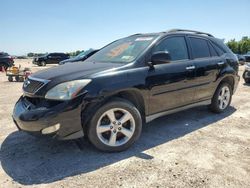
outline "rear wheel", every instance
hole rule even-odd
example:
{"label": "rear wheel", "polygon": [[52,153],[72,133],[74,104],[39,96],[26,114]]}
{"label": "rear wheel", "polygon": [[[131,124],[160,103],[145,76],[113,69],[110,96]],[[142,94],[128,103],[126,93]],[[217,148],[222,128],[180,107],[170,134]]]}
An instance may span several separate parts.
{"label": "rear wheel", "polygon": [[13,77],[12,76],[8,76],[8,80],[9,82],[13,82]]}
{"label": "rear wheel", "polygon": [[94,146],[100,150],[110,152],[121,151],[125,150],[131,146],[139,137],[141,132],[142,126],[142,122],[140,113],[133,104],[125,100],[120,99],[109,102],[100,107],[97,111],[92,118],[89,124],[88,131],[88,137],[90,141]]}
{"label": "rear wheel", "polygon": [[230,104],[231,103],[232,93],[232,89],[231,85],[225,82],[222,82],[224,83],[220,84],[215,93],[212,99],[212,102],[210,106],[211,111],[216,113],[220,113],[226,110]]}
{"label": "rear wheel", "polygon": [[15,76],[16,83],[17,82],[21,81],[20,80],[19,76]]}

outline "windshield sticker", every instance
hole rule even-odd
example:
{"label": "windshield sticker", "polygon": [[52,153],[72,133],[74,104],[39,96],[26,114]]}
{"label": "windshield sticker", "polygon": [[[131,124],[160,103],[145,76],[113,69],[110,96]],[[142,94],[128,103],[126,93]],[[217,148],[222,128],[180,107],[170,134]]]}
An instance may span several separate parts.
{"label": "windshield sticker", "polygon": [[128,60],[134,57],[132,56],[127,56],[129,55],[125,56],[122,56],[122,59]]}
{"label": "windshield sticker", "polygon": [[149,41],[153,39],[153,37],[141,37],[139,38],[138,38],[134,41]]}
{"label": "windshield sticker", "polygon": [[116,57],[123,53],[132,43],[133,42],[129,42],[122,44],[112,49],[107,55],[107,56],[112,57]]}

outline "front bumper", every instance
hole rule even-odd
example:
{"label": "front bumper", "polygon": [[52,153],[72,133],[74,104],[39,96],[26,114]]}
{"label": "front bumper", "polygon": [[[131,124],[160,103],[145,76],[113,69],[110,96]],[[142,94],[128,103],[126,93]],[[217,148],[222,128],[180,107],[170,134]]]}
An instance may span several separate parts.
{"label": "front bumper", "polygon": [[17,102],[14,108],[13,113],[13,119],[18,129],[32,134],[39,134],[48,135],[55,138],[64,140],[68,139],[72,139],[79,138],[84,136],[82,127],[81,122],[81,114],[82,102],[81,98],[77,98],[73,100],[60,102],[46,101],[45,99],[41,99],[41,102],[34,103],[33,99],[26,97],[21,96]]}

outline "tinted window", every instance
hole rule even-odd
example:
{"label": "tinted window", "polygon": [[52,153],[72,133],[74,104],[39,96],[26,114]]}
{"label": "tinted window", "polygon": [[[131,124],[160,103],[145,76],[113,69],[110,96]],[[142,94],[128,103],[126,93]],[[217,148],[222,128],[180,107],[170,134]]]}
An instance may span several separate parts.
{"label": "tinted window", "polygon": [[211,56],[214,57],[219,55],[217,53],[213,46],[209,43],[207,44],[209,44],[210,52]]}
{"label": "tinted window", "polygon": [[206,40],[198,38],[190,38],[191,43],[192,47],[192,50],[194,58],[203,58],[210,57],[210,54],[208,44]]}
{"label": "tinted window", "polygon": [[214,44],[212,44],[212,45],[220,56],[224,54],[224,51],[216,45]]}
{"label": "tinted window", "polygon": [[187,59],[188,59],[188,53],[186,44],[185,39],[184,37],[172,37],[170,38],[165,39],[161,42],[155,47],[154,52],[161,51],[168,51],[170,55],[172,61]]}

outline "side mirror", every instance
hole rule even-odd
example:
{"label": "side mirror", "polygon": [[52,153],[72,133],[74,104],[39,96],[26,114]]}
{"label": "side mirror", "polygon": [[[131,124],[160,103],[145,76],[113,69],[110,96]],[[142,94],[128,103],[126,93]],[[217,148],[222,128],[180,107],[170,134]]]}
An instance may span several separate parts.
{"label": "side mirror", "polygon": [[169,53],[170,52],[164,51],[161,51],[153,53],[152,58],[151,56],[151,61],[153,65],[161,64],[170,63],[171,59],[171,57]]}

